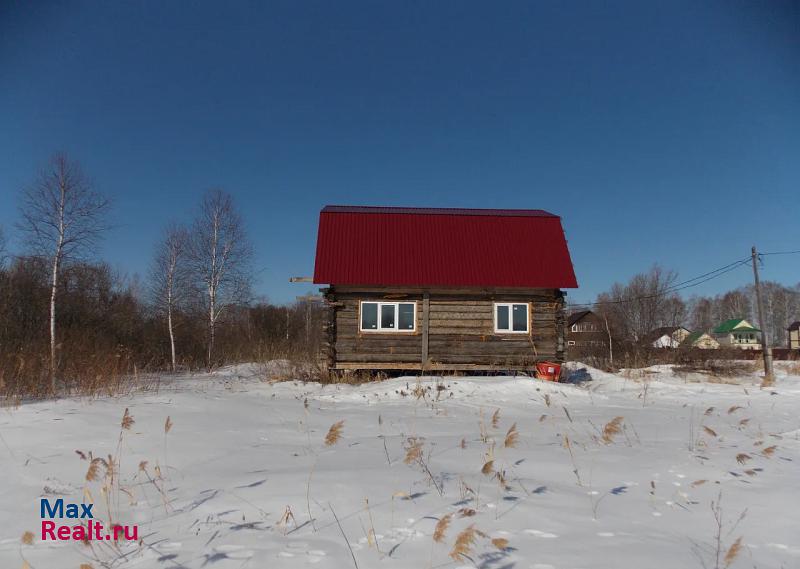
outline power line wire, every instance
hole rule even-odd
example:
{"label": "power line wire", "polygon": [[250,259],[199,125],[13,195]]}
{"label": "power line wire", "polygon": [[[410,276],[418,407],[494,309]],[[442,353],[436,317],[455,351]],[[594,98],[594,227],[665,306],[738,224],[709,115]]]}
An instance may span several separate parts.
{"label": "power line wire", "polygon": [[783,255],[800,254],[800,250],[790,250],[792,251],[788,251],[768,252],[758,253],[759,256],[776,255]]}
{"label": "power line wire", "polygon": [[671,285],[662,291],[652,294],[629,299],[625,299],[587,303],[576,303],[569,305],[575,307],[584,307],[621,304],[650,299],[659,297],[690,288],[694,287],[719,277],[742,266],[750,264],[751,258],[748,256],[688,280]]}

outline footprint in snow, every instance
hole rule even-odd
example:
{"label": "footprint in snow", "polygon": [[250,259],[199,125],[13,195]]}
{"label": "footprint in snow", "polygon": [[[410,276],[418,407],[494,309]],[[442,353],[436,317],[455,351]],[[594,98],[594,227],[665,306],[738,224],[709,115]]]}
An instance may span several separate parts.
{"label": "footprint in snow", "polygon": [[76,492],[77,488],[69,483],[65,483],[55,478],[49,477],[45,479],[43,486],[43,495],[69,495]]}
{"label": "footprint in snow", "polygon": [[248,559],[255,555],[253,551],[240,545],[219,545],[214,548],[214,552],[219,555],[229,559]]}
{"label": "footprint in snow", "polygon": [[157,549],[161,552],[165,553],[174,552],[180,550],[182,546],[182,542],[165,542],[158,545]]}
{"label": "footprint in snow", "polygon": [[550,539],[559,537],[555,534],[534,529],[525,529],[524,533],[535,536],[535,537],[544,538]]}
{"label": "footprint in snow", "polygon": [[600,537],[606,537],[606,538],[610,537],[614,537],[616,535],[612,532],[598,532],[596,535]]}

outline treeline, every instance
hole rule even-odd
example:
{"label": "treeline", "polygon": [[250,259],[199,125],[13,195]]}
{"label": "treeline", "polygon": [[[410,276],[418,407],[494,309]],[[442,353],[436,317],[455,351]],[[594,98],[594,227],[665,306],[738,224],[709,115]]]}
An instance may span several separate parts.
{"label": "treeline", "polygon": [[211,368],[228,363],[285,358],[313,360],[318,348],[321,311],[315,303],[299,302],[289,306],[278,306],[252,298],[251,244],[231,196],[220,190],[208,191],[197,206],[194,221],[185,227],[171,223],[153,254],[151,269],[143,282],[114,273],[106,262],[94,259],[95,248],[108,229],[109,201],[94,191],[78,164],[61,155],[54,157],[22,194],[17,229],[24,249],[11,256],[0,227],[0,394],[24,397],[76,391],[114,391],[131,378],[154,371]]}
{"label": "treeline", "polygon": [[612,350],[616,350],[615,358],[618,362],[640,360],[647,349],[642,340],[656,328],[668,326],[682,326],[694,331],[710,332],[716,326],[729,319],[744,318],[767,332],[772,347],[783,347],[787,345],[787,327],[793,322],[800,319],[800,285],[788,286],[768,281],[760,283],[765,311],[765,322],[759,322],[754,287],[750,284],[716,296],[693,296],[686,300],[677,291],[677,273],[656,265],[647,272],[635,275],[626,283],[615,283],[609,291],[598,295],[595,303],[589,306],[574,305],[569,308],[573,311],[589,308],[601,316],[608,326],[607,332],[612,341]]}

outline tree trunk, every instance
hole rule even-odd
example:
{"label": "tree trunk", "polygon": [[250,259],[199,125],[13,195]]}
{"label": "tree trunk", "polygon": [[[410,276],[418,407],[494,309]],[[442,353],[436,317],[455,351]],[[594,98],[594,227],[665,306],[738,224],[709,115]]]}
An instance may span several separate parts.
{"label": "tree trunk", "polygon": [[168,309],[168,324],[170,340],[171,354],[171,366],[173,373],[176,372],[176,352],[174,335],[172,313],[172,296],[169,292]]}
{"label": "tree trunk", "polygon": [[55,394],[56,388],[56,341],[55,337],[56,331],[56,325],[55,321],[56,311],[56,297],[58,280],[59,260],[59,255],[56,254],[53,261],[52,272],[50,302],[50,377],[50,385],[52,393]]}
{"label": "tree trunk", "polygon": [[212,291],[210,295],[209,320],[209,336],[207,356],[207,365],[209,372],[212,368],[213,362],[213,352],[215,337],[215,322],[216,318],[215,309],[215,297]]}

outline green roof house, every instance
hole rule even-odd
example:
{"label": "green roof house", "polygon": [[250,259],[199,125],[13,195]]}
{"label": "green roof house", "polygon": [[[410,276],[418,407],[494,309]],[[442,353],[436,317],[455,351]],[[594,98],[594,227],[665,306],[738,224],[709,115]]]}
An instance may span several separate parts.
{"label": "green roof house", "polygon": [[713,337],[718,341],[721,347],[732,347],[742,349],[757,350],[761,350],[761,331],[753,326],[746,319],[730,319],[717,326],[712,332]]}

